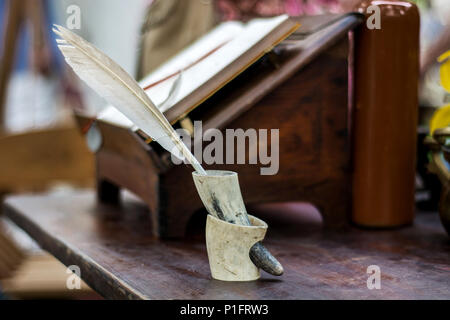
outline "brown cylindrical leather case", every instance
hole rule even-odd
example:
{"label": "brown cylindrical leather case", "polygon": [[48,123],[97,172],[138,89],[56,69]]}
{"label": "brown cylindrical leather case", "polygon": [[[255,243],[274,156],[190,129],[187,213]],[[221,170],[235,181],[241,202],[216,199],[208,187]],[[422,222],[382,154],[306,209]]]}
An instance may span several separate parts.
{"label": "brown cylindrical leather case", "polygon": [[359,225],[371,227],[394,227],[412,223],[414,215],[414,195],[416,155],[416,136],[418,104],[419,56],[419,30],[420,22],[418,9],[415,5],[406,1],[363,1],[357,9],[366,15],[366,19],[375,13],[368,9],[372,4],[380,8],[380,29],[369,29],[365,22],[355,33],[355,55],[353,127],[353,163],[354,167],[353,190],[353,222]]}

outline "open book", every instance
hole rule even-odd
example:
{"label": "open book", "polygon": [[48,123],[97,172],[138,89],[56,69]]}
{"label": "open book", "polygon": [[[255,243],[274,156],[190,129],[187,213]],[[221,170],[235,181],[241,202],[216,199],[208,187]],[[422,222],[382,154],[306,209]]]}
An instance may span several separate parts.
{"label": "open book", "polygon": [[[266,53],[296,30],[300,25],[290,19],[286,14],[271,18],[258,18],[245,23],[235,21],[222,23],[207,34],[183,50],[146,77],[140,83],[156,106],[163,112],[175,110],[179,114],[186,114],[204,101],[246,69]],[[99,114],[98,119],[123,127],[132,128],[133,124],[115,108],[109,106]]]}

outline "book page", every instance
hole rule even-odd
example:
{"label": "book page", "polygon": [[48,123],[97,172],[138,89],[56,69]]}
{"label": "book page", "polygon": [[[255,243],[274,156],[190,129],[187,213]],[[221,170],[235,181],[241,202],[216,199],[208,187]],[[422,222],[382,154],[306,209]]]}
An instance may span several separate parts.
{"label": "book page", "polygon": [[[268,35],[273,30],[288,19],[287,15],[270,18],[262,18],[254,19],[245,24],[241,22],[232,21],[223,23],[182,51],[142,80],[140,84],[144,88],[151,84],[155,84],[146,91],[151,100],[164,112],[200,87],[249,50]],[[116,109],[109,107],[97,117],[102,120],[126,127],[132,127],[132,123]],[[172,92],[169,104],[163,102],[167,100],[177,76],[181,72],[178,89]]]}

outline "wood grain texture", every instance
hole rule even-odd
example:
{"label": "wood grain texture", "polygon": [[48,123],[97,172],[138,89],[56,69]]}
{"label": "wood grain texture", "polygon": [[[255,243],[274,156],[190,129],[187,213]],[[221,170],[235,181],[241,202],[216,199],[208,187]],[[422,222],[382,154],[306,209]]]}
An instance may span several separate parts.
{"label": "wood grain texture", "polygon": [[[110,299],[329,299],[450,299],[450,241],[440,223],[436,213],[418,214],[414,226],[396,230],[380,231],[351,229],[346,233],[325,233],[316,225],[303,218],[305,211],[297,207],[289,209],[273,208],[278,214],[261,213],[257,215],[268,223],[269,227],[264,243],[279,259],[285,268],[285,274],[281,278],[263,274],[260,280],[246,283],[229,283],[211,279],[204,240],[197,234],[181,241],[157,240],[149,234],[150,222],[147,216],[147,206],[135,198],[124,197],[121,207],[116,207],[97,204],[94,191],[87,190],[62,194],[12,196],[5,199],[4,213],[28,233],[43,247],[67,265],[80,265],[82,279],[100,294]],[[381,267],[381,290],[367,290],[367,266],[375,264]]]}

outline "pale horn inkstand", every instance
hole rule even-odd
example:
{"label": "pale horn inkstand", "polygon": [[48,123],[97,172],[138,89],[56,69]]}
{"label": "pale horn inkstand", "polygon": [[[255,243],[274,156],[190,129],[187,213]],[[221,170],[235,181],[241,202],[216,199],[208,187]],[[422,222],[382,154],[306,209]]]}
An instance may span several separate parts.
{"label": "pale horn inkstand", "polygon": [[60,26],[55,26],[54,32],[62,38],[57,40],[58,46],[65,58],[76,74],[101,96],[120,111],[146,134],[179,159],[183,159],[195,169],[193,176],[196,187],[201,199],[209,213],[207,220],[206,237],[208,254],[213,278],[229,281],[247,281],[259,279],[259,267],[272,275],[280,275],[284,272],[281,264],[274,258],[260,242],[264,237],[267,227],[266,223],[254,217],[248,217],[240,190],[237,173],[227,171],[205,171],[191,152],[183,142],[165,117],[135,80],[110,58],[92,45],[74,33]]}
{"label": "pale horn inkstand", "polygon": [[258,267],[274,275],[280,275],[284,272],[281,265],[261,244],[267,230],[267,224],[263,221],[252,216],[248,216],[240,190],[237,173],[230,171],[223,171],[213,170],[204,175],[193,172],[194,182],[201,199],[209,213],[206,228],[206,241],[210,266],[213,278],[226,281],[248,281],[258,279],[260,275]]}

